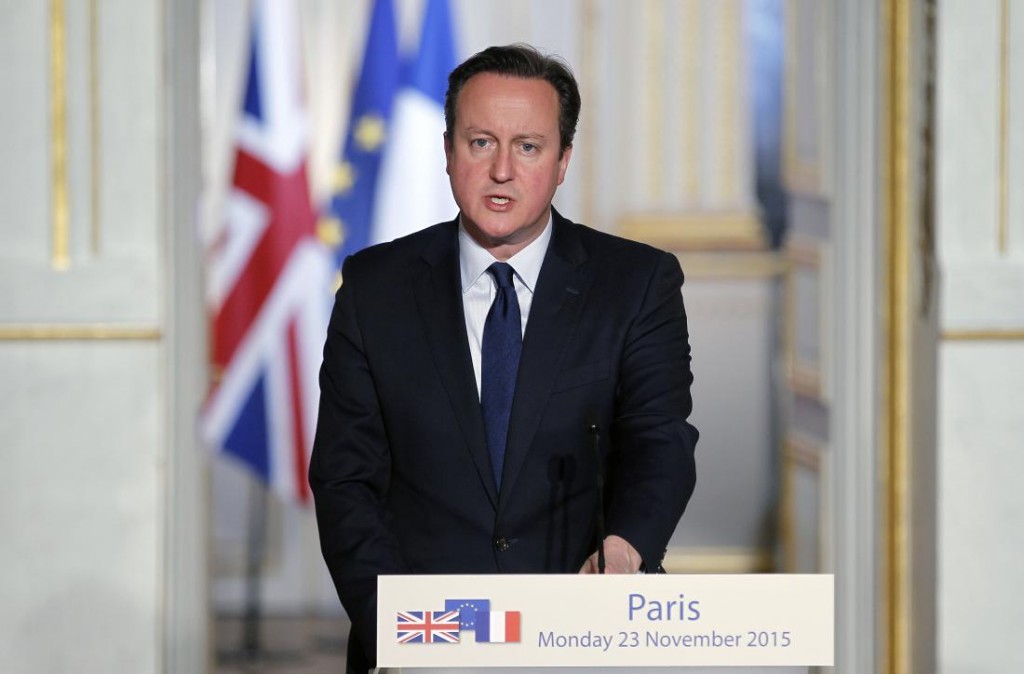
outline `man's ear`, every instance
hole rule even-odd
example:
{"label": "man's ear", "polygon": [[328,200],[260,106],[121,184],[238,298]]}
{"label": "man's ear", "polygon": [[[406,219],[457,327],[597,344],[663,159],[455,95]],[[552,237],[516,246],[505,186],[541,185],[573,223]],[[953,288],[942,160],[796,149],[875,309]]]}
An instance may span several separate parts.
{"label": "man's ear", "polygon": [[452,146],[451,140],[449,136],[448,132],[443,132],[443,142],[446,161],[446,173],[450,175],[450,169]]}
{"label": "man's ear", "polygon": [[572,154],[573,146],[569,145],[562,152],[559,162],[558,178],[557,183],[560,186],[563,182],[569,163]]}

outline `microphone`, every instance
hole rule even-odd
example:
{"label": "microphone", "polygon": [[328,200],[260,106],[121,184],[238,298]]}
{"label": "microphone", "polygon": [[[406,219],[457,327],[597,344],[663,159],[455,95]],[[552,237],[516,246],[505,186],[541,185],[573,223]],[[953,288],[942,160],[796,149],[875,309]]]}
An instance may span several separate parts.
{"label": "microphone", "polygon": [[596,518],[597,549],[598,559],[598,574],[605,574],[605,552],[604,548],[605,530],[605,522],[603,484],[604,479],[603,462],[600,449],[600,429],[596,419],[593,415],[588,415],[586,430],[592,440],[592,445],[596,464],[597,507]]}

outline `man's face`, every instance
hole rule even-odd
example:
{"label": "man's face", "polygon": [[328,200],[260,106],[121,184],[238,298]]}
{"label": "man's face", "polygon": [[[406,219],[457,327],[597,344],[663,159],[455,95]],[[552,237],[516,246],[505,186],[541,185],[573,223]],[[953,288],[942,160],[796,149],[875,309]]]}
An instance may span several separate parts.
{"label": "man's face", "polygon": [[448,173],[454,198],[462,212],[462,222],[470,235],[498,259],[505,260],[539,236],[547,222],[550,204],[557,187],[562,183],[571,155],[571,147],[560,153],[558,97],[554,87],[542,79],[525,79],[482,73],[469,78],[459,94],[453,131],[445,140]]}

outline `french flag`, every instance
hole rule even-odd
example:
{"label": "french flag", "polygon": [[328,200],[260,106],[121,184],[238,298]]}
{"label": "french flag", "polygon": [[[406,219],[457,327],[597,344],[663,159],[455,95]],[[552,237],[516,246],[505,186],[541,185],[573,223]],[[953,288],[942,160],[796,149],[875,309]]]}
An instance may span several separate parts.
{"label": "french flag", "polygon": [[451,193],[443,144],[445,123],[443,107],[448,75],[457,66],[454,29],[449,0],[427,0],[421,31],[418,54],[405,66],[394,101],[391,121],[381,161],[373,210],[374,220],[370,243],[387,242],[438,222],[451,220],[459,211]]}
{"label": "french flag", "polygon": [[477,611],[475,622],[475,642],[510,643],[520,642],[521,624],[521,615],[519,611]]}

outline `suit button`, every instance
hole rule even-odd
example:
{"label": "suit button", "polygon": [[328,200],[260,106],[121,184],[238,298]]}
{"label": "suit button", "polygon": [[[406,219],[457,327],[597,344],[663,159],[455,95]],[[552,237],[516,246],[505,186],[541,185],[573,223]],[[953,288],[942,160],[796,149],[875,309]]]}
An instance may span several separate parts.
{"label": "suit button", "polygon": [[507,552],[511,547],[511,543],[505,538],[498,538],[494,543],[496,549],[500,552]]}

